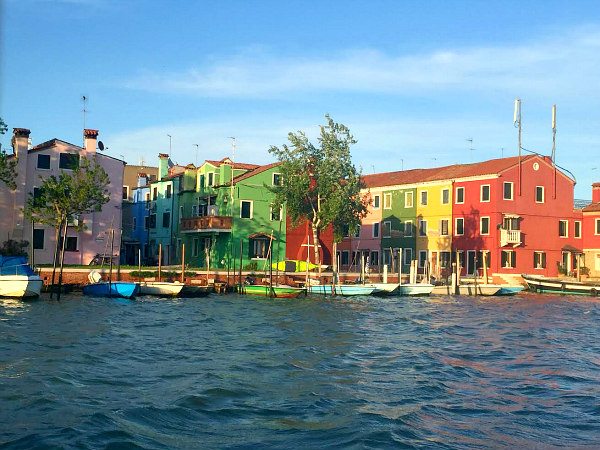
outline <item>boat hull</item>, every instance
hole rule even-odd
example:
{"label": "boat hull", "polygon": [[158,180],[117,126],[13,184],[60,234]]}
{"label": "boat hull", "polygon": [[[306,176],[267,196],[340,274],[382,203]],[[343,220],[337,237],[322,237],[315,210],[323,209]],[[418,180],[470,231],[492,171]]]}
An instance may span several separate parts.
{"label": "boat hull", "polygon": [[[466,284],[458,286],[458,295],[469,296],[491,296],[496,295],[500,291],[501,287],[497,285],[473,284]],[[437,295],[453,295],[452,286],[448,285],[449,286],[435,286],[430,294]]]}
{"label": "boat hull", "polygon": [[26,275],[2,275],[0,278],[0,297],[13,298],[35,298],[39,296],[43,285],[43,281],[39,276],[35,275],[28,276]]}
{"label": "boat hull", "polygon": [[242,285],[241,290],[242,294],[275,298],[294,298],[305,292],[305,288],[299,288],[284,286],[253,285]]}
{"label": "boat hull", "polygon": [[319,266],[315,264],[300,260],[287,260],[273,263],[271,267],[275,270],[278,270],[284,272],[302,272],[311,271],[318,268]]}
{"label": "boat hull", "polygon": [[180,297],[192,298],[207,297],[210,293],[214,292],[214,286],[211,285],[209,286],[185,285],[184,285],[182,289],[179,294]]}
{"label": "boat hull", "polygon": [[400,285],[397,283],[369,283],[364,286],[374,287],[373,295],[383,296],[388,295],[395,295]]}
{"label": "boat hull", "polygon": [[317,285],[309,286],[307,289],[310,294],[328,295],[347,296],[367,296],[373,294],[375,287],[367,285],[351,285],[353,284],[345,285],[343,284],[335,285],[335,291],[330,283],[325,285]]}
{"label": "boat hull", "polygon": [[396,292],[397,295],[406,296],[427,296],[431,294],[435,286],[431,284],[425,284],[418,283],[414,284],[401,284]]}
{"label": "boat hull", "polygon": [[139,293],[139,284],[130,282],[114,282],[110,283],[106,282],[95,283],[89,284],[83,287],[83,295],[102,297],[113,297],[132,298]]}
{"label": "boat hull", "polygon": [[549,293],[553,293],[567,295],[578,295],[597,296],[600,292],[600,284],[584,283],[573,281],[548,278],[532,275],[521,275],[527,284],[530,291],[534,292]]}
{"label": "boat hull", "polygon": [[140,285],[139,295],[146,295],[168,297],[174,297],[178,296],[181,292],[185,284],[177,282],[173,283],[169,282],[141,282]]}

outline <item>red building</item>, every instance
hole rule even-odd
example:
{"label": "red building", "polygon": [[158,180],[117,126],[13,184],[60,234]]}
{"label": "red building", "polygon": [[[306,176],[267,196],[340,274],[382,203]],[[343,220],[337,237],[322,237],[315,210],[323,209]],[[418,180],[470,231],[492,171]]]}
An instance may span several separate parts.
{"label": "red building", "polygon": [[594,183],[592,186],[592,203],[581,210],[583,237],[584,262],[589,271],[589,275],[595,277],[600,277],[600,183]]}
{"label": "red building", "polygon": [[[298,260],[307,261],[307,250],[310,250],[309,260],[314,264],[315,260],[313,246],[314,244],[312,230],[308,221],[298,226],[293,227],[289,216],[286,221],[286,259],[291,260]],[[320,233],[319,239],[321,262],[324,265],[331,265],[333,262],[332,258],[333,246],[333,227],[328,227]]]}
{"label": "red building", "polygon": [[504,158],[456,167],[458,177],[453,182],[454,195],[453,214],[453,250],[459,252],[464,274],[474,274],[476,264],[480,275],[483,267],[484,251],[487,251],[489,274],[518,274],[525,273],[555,276],[561,271],[569,272],[575,269],[577,262],[577,255],[582,247],[582,222],[573,209],[575,181],[554,166],[550,158],[537,155],[529,155],[521,158],[517,157]]}

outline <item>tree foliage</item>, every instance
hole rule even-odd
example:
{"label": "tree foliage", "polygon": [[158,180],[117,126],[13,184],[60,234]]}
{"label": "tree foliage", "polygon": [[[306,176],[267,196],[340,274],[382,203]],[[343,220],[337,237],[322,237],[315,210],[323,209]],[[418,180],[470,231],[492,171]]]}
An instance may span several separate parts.
{"label": "tree foliage", "polygon": [[[30,193],[25,208],[25,214],[28,219],[57,229],[64,220],[71,221],[79,215],[100,211],[103,205],[109,201],[108,185],[110,180],[103,168],[95,162],[91,162],[86,159],[82,159],[79,167],[72,171],[72,173],[62,172],[57,176],[53,175],[44,179],[37,193]],[[82,227],[81,222],[78,227]]]}
{"label": "tree foliage", "polygon": [[30,242],[23,240],[18,241],[11,239],[6,240],[8,241],[4,241],[0,247],[0,255],[5,256],[27,256],[27,252],[26,250]]}
{"label": "tree foliage", "polygon": [[[15,177],[17,160],[13,157],[9,157],[0,147],[0,182],[4,183],[11,189],[16,189]],[[4,135],[7,130],[7,125],[0,116],[0,135]]]}
{"label": "tree foliage", "polygon": [[[335,242],[339,242],[346,233],[356,231],[366,213],[367,199],[359,192],[363,186],[360,173],[352,163],[350,148],[356,142],[347,126],[334,122],[330,115],[325,115],[327,124],[320,126],[320,133],[317,146],[310,142],[304,132],[288,133],[289,145],[278,147],[272,146],[269,150],[281,163],[282,185],[274,188],[275,197],[274,206],[285,204],[287,213],[295,226],[306,220],[311,224],[315,241],[321,231],[331,225],[333,229]],[[319,263],[318,252],[315,252],[316,262]]]}

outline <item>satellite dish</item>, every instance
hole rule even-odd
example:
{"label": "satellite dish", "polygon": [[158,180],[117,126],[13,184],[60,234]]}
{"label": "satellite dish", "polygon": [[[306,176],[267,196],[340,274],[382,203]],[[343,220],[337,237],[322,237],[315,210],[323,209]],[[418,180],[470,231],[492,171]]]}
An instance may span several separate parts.
{"label": "satellite dish", "polygon": [[105,148],[103,143],[102,141],[98,141],[98,148],[102,151],[104,151]]}

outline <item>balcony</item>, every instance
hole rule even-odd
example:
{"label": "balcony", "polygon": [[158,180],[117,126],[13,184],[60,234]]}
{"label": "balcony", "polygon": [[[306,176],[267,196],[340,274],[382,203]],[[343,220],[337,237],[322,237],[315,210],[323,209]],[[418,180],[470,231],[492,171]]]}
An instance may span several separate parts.
{"label": "balcony", "polygon": [[233,220],[231,216],[199,216],[201,217],[182,218],[180,229],[182,233],[203,232],[208,232],[223,233],[231,232]]}
{"label": "balcony", "polygon": [[500,231],[500,246],[503,247],[510,245],[514,247],[520,246],[522,242],[521,235],[521,230],[509,230],[501,228]]}

